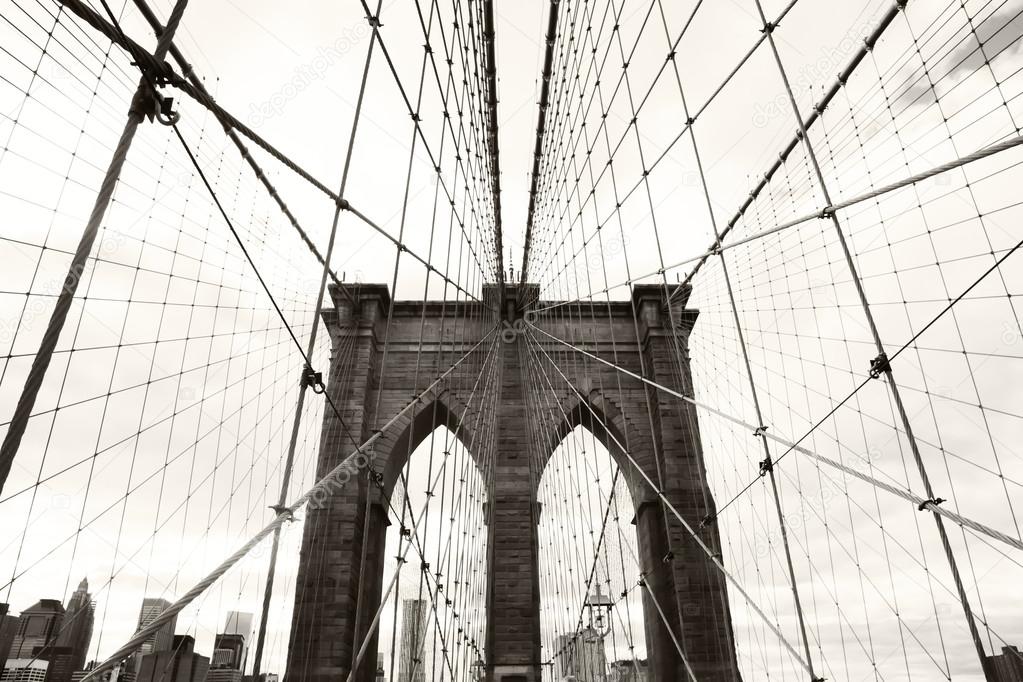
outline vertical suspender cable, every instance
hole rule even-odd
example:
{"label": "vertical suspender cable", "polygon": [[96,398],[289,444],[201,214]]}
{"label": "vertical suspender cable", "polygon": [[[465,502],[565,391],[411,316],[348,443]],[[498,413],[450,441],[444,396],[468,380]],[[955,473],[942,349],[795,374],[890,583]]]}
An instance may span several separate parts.
{"label": "vertical suspender cable", "polygon": [[[255,682],[259,682],[266,632],[280,542],[281,526],[274,529],[264,590],[261,614],[254,657],[252,676]],[[306,354],[311,361],[313,356],[331,259],[343,204],[340,200],[335,205],[329,239],[323,261],[323,266],[312,319]],[[312,372],[312,367],[306,366],[300,382],[296,408],[277,505],[278,509],[286,505],[306,394],[310,382],[306,378],[306,372]],[[350,135],[338,196],[344,196],[366,88],[375,42],[375,34],[370,40]],[[378,21],[371,22],[373,34],[377,31]],[[378,0],[378,14],[382,0]]]}
{"label": "vertical suspender cable", "polygon": [[[128,118],[101,184],[88,220],[72,260],[28,375],[0,450],[0,493],[2,491],[25,432],[27,425],[82,276],[128,153],[139,125],[150,112],[156,97],[147,77],[143,75],[130,105]],[[174,34],[180,22],[188,0],[177,0],[165,28],[159,37],[153,57],[161,61],[168,51]]]}
{"label": "vertical suspender cable", "polygon": [[[924,463],[907,413],[889,363],[857,269],[836,212],[828,211],[834,227],[876,347],[878,368],[885,377],[893,398],[928,499],[933,501],[935,497],[926,467]],[[773,36],[774,25],[766,20],[760,0],[754,0],[789,99],[798,124],[807,155],[812,165],[826,203],[830,206],[832,202],[824,177],[802,119],[785,69]],[[987,664],[985,652],[953,551],[942,518],[935,513],[934,517],[938,532],[964,612],[966,622],[982,668],[986,670]]]}

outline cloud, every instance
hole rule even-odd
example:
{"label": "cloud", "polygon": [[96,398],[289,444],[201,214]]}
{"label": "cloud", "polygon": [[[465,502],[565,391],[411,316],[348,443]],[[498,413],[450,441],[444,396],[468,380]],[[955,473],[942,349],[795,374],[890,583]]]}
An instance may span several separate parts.
{"label": "cloud", "polygon": [[[982,69],[985,59],[1002,61],[1023,51],[1023,0],[1011,0],[1001,9],[983,18],[976,16],[972,19],[976,37],[969,34],[970,26],[965,17],[956,17],[962,23],[956,35],[957,45],[936,64],[928,64],[930,79],[935,82],[939,96],[963,78]],[[920,71],[911,86],[898,99],[902,106],[928,106],[934,102],[935,96],[925,75]]]}

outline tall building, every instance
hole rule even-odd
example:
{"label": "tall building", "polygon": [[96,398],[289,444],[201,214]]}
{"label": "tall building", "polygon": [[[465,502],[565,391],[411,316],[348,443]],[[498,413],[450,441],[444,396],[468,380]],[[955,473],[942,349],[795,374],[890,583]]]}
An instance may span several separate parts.
{"label": "tall building", "polygon": [[[141,673],[142,658],[148,654],[172,649],[174,644],[176,621],[176,617],[165,624],[156,632],[151,635],[140,647],[135,656],[136,666],[136,672]],[[165,599],[161,598],[145,597],[140,610],[136,628],[137,631],[150,624],[166,609],[172,604]]]}
{"label": "tall building", "polygon": [[610,667],[610,672],[608,676],[608,682],[647,682],[648,678],[648,663],[646,659],[622,659],[612,663]]}
{"label": "tall building", "polygon": [[252,634],[253,614],[247,612],[229,611],[225,620],[225,625],[223,631],[226,634],[235,634],[242,635],[247,643],[250,639]]}
{"label": "tall building", "polygon": [[994,682],[1023,682],[1023,655],[1014,645],[1003,646],[1001,654],[995,654],[985,659],[987,677]]}
{"label": "tall building", "polygon": [[6,666],[0,675],[0,682],[44,682],[47,674],[49,663],[45,660],[25,658],[27,659],[9,659]]}
{"label": "tall building", "polygon": [[557,656],[557,664],[561,678],[568,678],[581,682],[606,682],[608,670],[603,637],[592,628],[587,627],[576,633],[559,636],[559,644]]}
{"label": "tall building", "polygon": [[[134,659],[129,657],[112,668],[100,674],[98,678],[98,682],[136,682],[136,677]],[[75,671],[72,675],[72,682],[80,682],[96,665],[96,661],[90,661],[83,669]]]}
{"label": "tall building", "polygon": [[398,682],[425,682],[423,654],[427,621],[427,604],[425,600],[419,599],[405,599],[403,603]]}
{"label": "tall building", "polygon": [[[87,579],[83,579],[67,604],[63,621],[56,643],[58,647],[68,648],[70,655],[71,672],[83,669],[86,661],[94,625],[95,607],[92,597],[88,590]],[[69,673],[65,679],[53,680],[53,682],[70,682],[71,677]]]}
{"label": "tall building", "polygon": [[[74,669],[72,649],[58,640],[65,621],[65,610],[60,600],[50,599],[43,599],[21,613],[19,620],[17,633],[13,638],[9,659],[36,659],[48,662],[45,672],[46,682],[69,682]],[[36,675],[38,670],[26,670],[25,674]]]}
{"label": "tall building", "polygon": [[215,636],[213,653],[207,678],[207,682],[242,682],[243,676],[245,649],[245,637],[240,634],[219,633]]}
{"label": "tall building", "polygon": [[218,633],[214,640],[214,652],[210,667],[229,668],[241,671],[244,667],[245,641],[243,636],[239,634]]}
{"label": "tall building", "polygon": [[252,633],[253,614],[245,612],[230,611],[227,615],[223,631],[215,635],[214,649],[206,682],[242,682],[244,678],[244,671],[246,663],[248,643]]}
{"label": "tall building", "polygon": [[169,649],[146,654],[141,657],[139,671],[135,682],[205,682],[209,667],[209,659],[194,652],[194,639],[187,635],[175,635]]}
{"label": "tall building", "polygon": [[35,657],[43,650],[54,645],[62,624],[64,615],[64,608],[59,600],[51,599],[43,599],[22,612],[19,621],[19,626],[12,642],[9,658],[18,659],[30,659]]}
{"label": "tall building", "polygon": [[10,654],[14,639],[18,631],[19,619],[15,616],[9,614],[9,605],[0,603],[0,673],[5,666]]}
{"label": "tall building", "polygon": [[[229,611],[225,620],[224,630],[217,636],[232,636],[240,638],[240,640],[225,639],[224,642],[235,642],[231,647],[236,649],[238,640],[241,644],[241,648],[233,658],[232,667],[239,670],[244,670],[247,662],[247,655],[252,639],[253,614],[247,612]],[[215,643],[215,649],[221,646]]]}

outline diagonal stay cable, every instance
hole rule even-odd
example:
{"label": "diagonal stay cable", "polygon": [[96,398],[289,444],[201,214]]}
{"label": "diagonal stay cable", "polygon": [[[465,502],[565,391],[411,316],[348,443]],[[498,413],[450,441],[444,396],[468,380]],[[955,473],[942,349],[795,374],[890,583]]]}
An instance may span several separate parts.
{"label": "diagonal stay cable", "polygon": [[[583,302],[594,297],[662,274],[688,264],[703,261],[712,256],[792,228],[813,220],[825,219],[835,212],[921,182],[950,171],[1023,145],[1023,136],[1014,136],[1000,142],[978,149],[972,153],[870,191],[824,207],[818,211],[778,224],[748,236],[714,246],[707,250],[650,272],[635,276],[599,290],[593,290],[575,299],[560,301],[536,308],[535,313],[544,312],[567,305]],[[695,270],[686,277],[691,279]]]}
{"label": "diagonal stay cable", "polygon": [[222,125],[240,133],[295,173],[345,210],[351,213],[369,227],[391,242],[396,247],[406,252],[428,270],[436,273],[446,282],[476,302],[480,300],[405,244],[397,239],[377,223],[355,207],[350,201],[344,199],[215,102],[209,94],[195,87],[165,62],[156,58],[108,21],[89,8],[80,0],[56,0],[85,22],[110,39],[130,55],[141,70],[149,74],[150,78],[174,87],[214,114]]}
{"label": "diagonal stay cable", "polygon": [[[882,488],[918,503],[922,508],[966,526],[1023,551],[1023,545],[1020,541],[968,518],[942,508],[932,501],[921,498],[907,498],[908,492],[896,493],[892,487],[860,474],[858,477]],[[888,361],[893,361],[945,315],[960,301],[1023,246],[1023,240],[1019,240],[968,286],[890,356]],[[708,409],[706,405],[658,383],[599,357],[549,333],[527,321],[528,326],[553,340],[633,378],[699,407]],[[790,453],[797,450],[806,454],[812,453],[799,445],[850,400],[865,386],[874,379],[868,375],[847,396],[837,403],[806,432],[794,442],[787,442],[775,436],[768,436],[787,447],[774,461],[775,466]],[[761,477],[757,476],[745,486],[726,503],[718,508],[715,518],[752,488]],[[815,455],[818,460],[828,464],[837,464],[827,458]],[[729,420],[753,429],[755,427],[735,418]],[[715,411],[720,417],[725,414]]]}
{"label": "diagonal stay cable", "polygon": [[[751,608],[757,614],[804,670],[810,670],[806,662],[780,629],[754,600],[735,576],[725,568],[722,562],[673,504],[668,500],[664,493],[642,469],[631,454],[613,433],[610,437],[621,450],[632,467],[638,472],[639,476],[651,489],[667,511],[676,518],[687,533],[716,568],[735,588]],[[568,385],[572,385],[570,380],[562,371],[543,347],[537,344],[537,348],[544,354],[548,362]],[[584,400],[584,404],[594,419],[599,419],[592,406]],[[539,329],[533,325],[529,324],[529,329]]]}
{"label": "diagonal stay cable", "polygon": [[92,669],[82,682],[93,680],[101,673],[111,668],[129,654],[136,650],[142,643],[185,608],[277,528],[294,519],[294,513],[310,502],[322,496],[329,497],[344,485],[337,479],[355,467],[360,456],[368,461],[365,451],[399,422],[406,413],[418,404],[497,331],[496,326],[461,356],[458,360],[442,373],[411,401],[317,482],[278,514],[276,518],[256,534],[175,602],[163,611],[148,625],[137,632],[121,647]]}
{"label": "diagonal stay cable", "polygon": [[[167,620],[182,609],[199,595],[262,539],[280,527],[284,521],[293,518],[293,513],[310,499],[316,490],[322,490],[332,477],[346,470],[347,465],[358,456],[366,457],[362,450],[382,432],[394,424],[401,415],[420,402],[422,394],[406,406],[379,431],[361,446],[355,440],[328,392],[322,391],[327,403],[355,446],[355,452],[291,506],[281,511],[276,518],[255,537],[171,607],[165,610],[157,620]],[[311,369],[311,359],[303,347],[261,274],[244,243],[197,159],[175,123],[171,125],[174,132],[208,191],[245,257],[303,359],[306,367]],[[116,662],[126,654],[135,649],[140,641],[144,641],[145,637],[139,638],[149,626],[141,631],[113,657],[94,669],[90,674],[90,678]],[[435,386],[495,331],[494,329],[463,355],[459,362],[431,383],[430,390]],[[101,0],[116,30],[121,31],[116,17],[105,0]],[[143,68],[143,78],[155,92],[155,86]]]}

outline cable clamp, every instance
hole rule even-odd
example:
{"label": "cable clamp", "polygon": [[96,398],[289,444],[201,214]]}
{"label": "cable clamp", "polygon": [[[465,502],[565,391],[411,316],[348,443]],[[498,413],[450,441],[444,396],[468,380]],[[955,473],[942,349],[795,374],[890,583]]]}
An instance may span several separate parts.
{"label": "cable clamp", "polygon": [[421,562],[421,571],[425,573],[428,573],[430,569],[430,565],[429,562]]}
{"label": "cable clamp", "polygon": [[268,507],[273,510],[278,517],[282,516],[282,515],[286,516],[285,521],[292,522],[296,520],[294,516],[293,511],[288,507],[281,505],[272,505]]}
{"label": "cable clamp", "polygon": [[674,553],[669,550],[662,558],[662,563],[667,564],[671,563],[674,559]]}
{"label": "cable clamp", "polygon": [[173,126],[179,122],[181,117],[180,113],[173,110],[173,103],[174,101],[172,97],[159,97],[159,108],[156,114],[156,119],[163,125],[168,127]]}
{"label": "cable clamp", "polygon": [[699,528],[703,528],[707,527],[715,522],[715,514],[706,514],[701,520],[699,524]]}
{"label": "cable clamp", "polygon": [[409,538],[411,537],[411,530],[407,527],[403,525],[400,528],[400,534],[402,537]]}
{"label": "cable clamp", "polygon": [[921,502],[918,506],[918,511],[925,511],[929,505],[938,506],[946,500],[944,498],[936,497],[934,498],[928,499]]}
{"label": "cable clamp", "polygon": [[180,120],[180,114],[173,110],[173,98],[163,96],[155,90],[156,80],[149,76],[150,71],[144,66],[140,64],[136,64],[146,75],[144,84],[137,92],[131,103],[130,111],[146,118],[151,122],[155,119],[165,126],[172,126]]}
{"label": "cable clamp", "polygon": [[877,357],[871,360],[869,374],[872,379],[878,379],[880,375],[891,371],[890,363],[886,353],[881,352]]}
{"label": "cable clamp", "polygon": [[756,428],[753,433],[753,437],[760,437],[765,436],[768,429],[767,425],[761,425]]}
{"label": "cable clamp", "polygon": [[773,471],[773,462],[769,456],[763,460],[759,462],[759,476],[763,477],[769,472]]}
{"label": "cable clamp", "polygon": [[818,219],[826,219],[832,217],[835,213],[835,209],[831,206],[827,206],[822,208],[818,215]]}
{"label": "cable clamp", "polygon": [[302,387],[311,387],[314,393],[319,394],[324,393],[325,389],[323,382],[322,372],[318,372],[314,370],[308,364],[303,368],[302,379]]}
{"label": "cable clamp", "polygon": [[776,29],[777,24],[770,22],[766,22],[760,32],[767,34],[771,34],[775,27]]}

